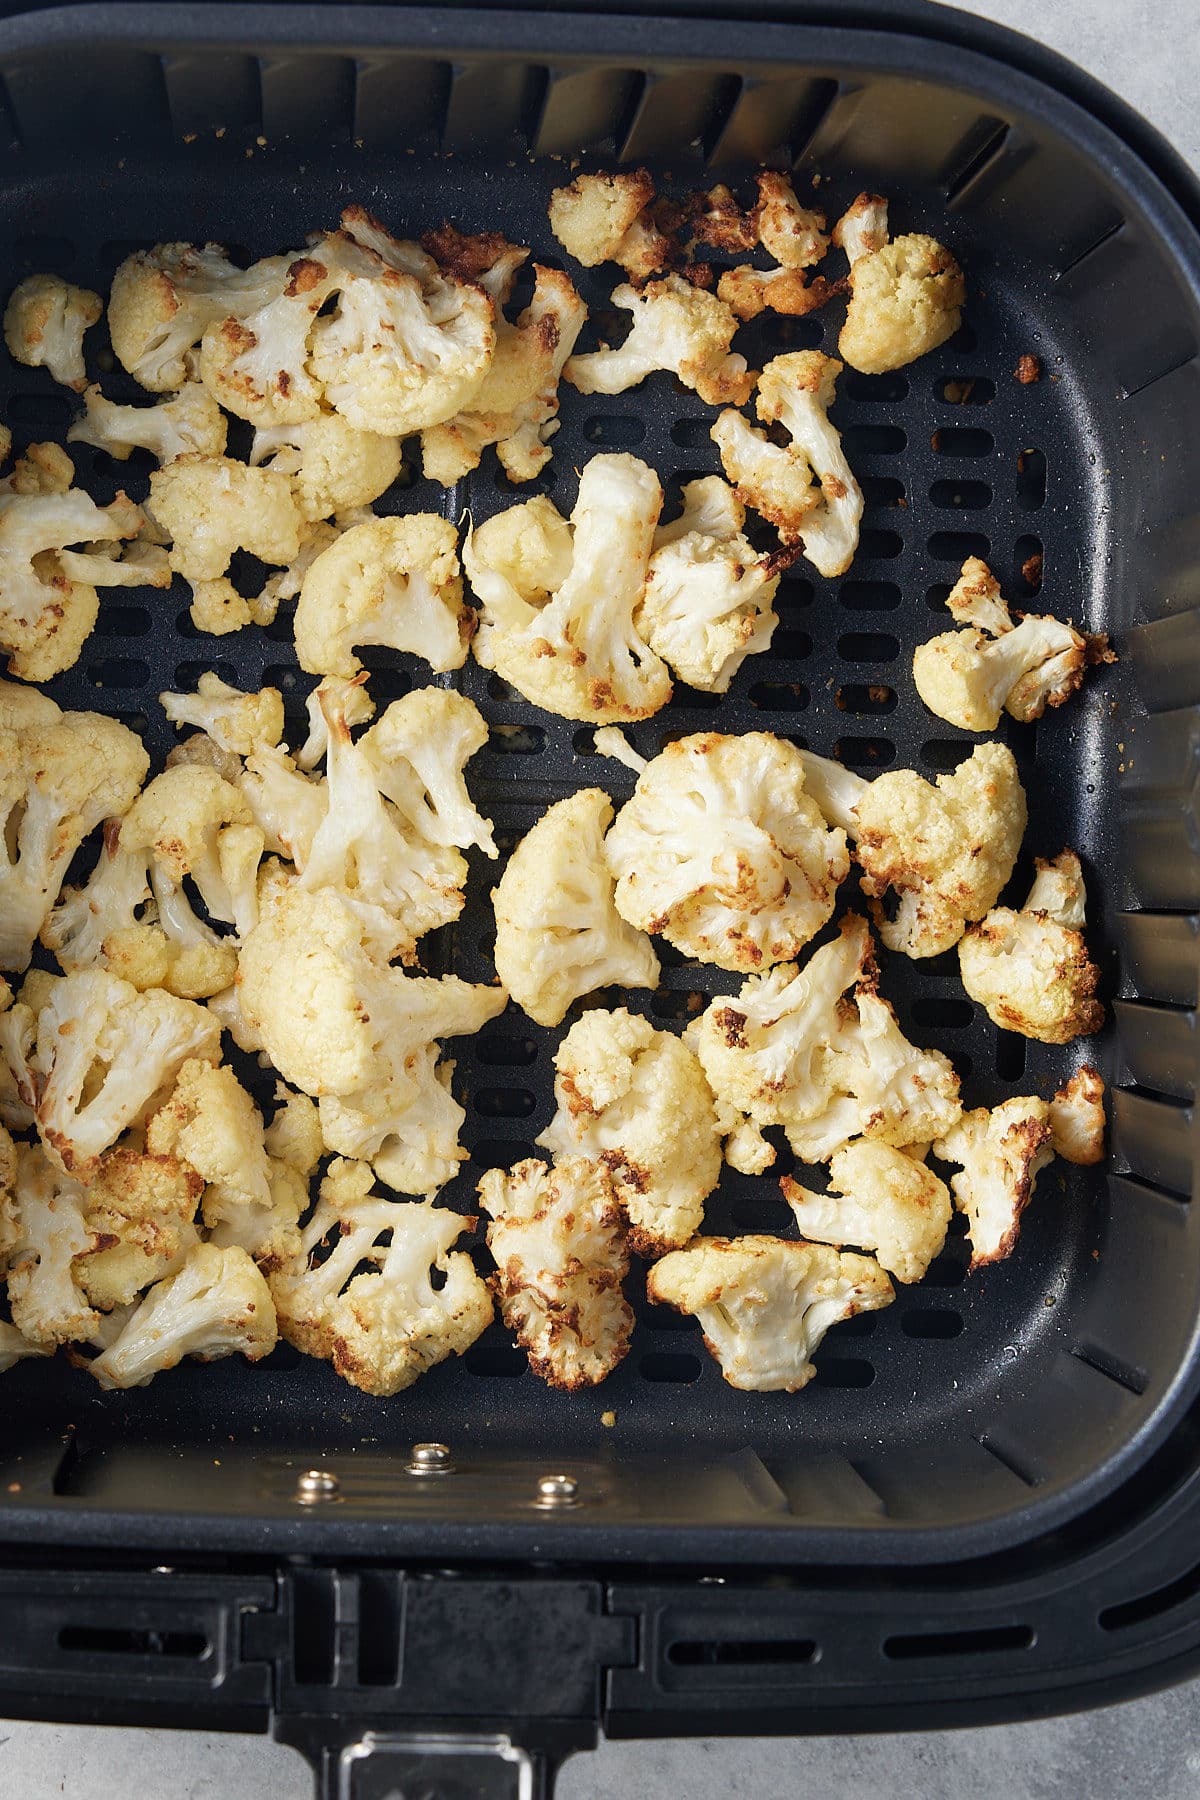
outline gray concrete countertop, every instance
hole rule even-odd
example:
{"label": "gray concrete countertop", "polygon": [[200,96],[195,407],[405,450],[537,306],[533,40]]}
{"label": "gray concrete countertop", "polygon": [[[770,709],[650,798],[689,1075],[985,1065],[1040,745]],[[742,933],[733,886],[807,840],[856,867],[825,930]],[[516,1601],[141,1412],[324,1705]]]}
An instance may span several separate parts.
{"label": "gray concrete countertop", "polygon": [[[623,1792],[652,1800],[675,1794],[691,1800],[787,1800],[806,1795],[842,1800],[963,1800],[1078,1800],[1195,1800],[1200,1794],[1200,1681],[1148,1699],[1073,1718],[956,1733],[790,1740],[702,1739],[602,1745],[596,1755],[569,1763],[559,1782],[559,1800],[605,1800]],[[296,1753],[261,1739],[159,1731],[91,1729],[0,1720],[0,1796],[30,1800],[206,1800],[310,1800],[307,1767]],[[1200,164],[1200,110],[1195,102],[1200,65],[1194,0],[978,0],[968,9],[1029,33],[1080,63],[1154,121],[1193,164]]]}

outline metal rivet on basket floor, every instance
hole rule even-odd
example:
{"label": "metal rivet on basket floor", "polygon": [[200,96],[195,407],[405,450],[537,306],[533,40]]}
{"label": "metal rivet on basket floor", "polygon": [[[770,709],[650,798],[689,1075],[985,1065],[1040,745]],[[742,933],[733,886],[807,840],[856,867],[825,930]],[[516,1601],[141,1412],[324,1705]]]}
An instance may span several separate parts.
{"label": "metal rivet on basket floor", "polygon": [[575,1478],[565,1474],[555,1473],[542,1476],[537,1483],[537,1490],[534,1504],[544,1509],[561,1509],[578,1504],[579,1484]]}
{"label": "metal rivet on basket floor", "polygon": [[442,1475],[454,1472],[454,1465],[449,1447],[441,1442],[417,1443],[412,1447],[411,1458],[407,1466],[407,1473],[418,1476]]}
{"label": "metal rivet on basket floor", "polygon": [[303,1505],[313,1505],[336,1500],[340,1495],[340,1481],[336,1475],[326,1470],[308,1470],[298,1477],[296,1489],[296,1500]]}

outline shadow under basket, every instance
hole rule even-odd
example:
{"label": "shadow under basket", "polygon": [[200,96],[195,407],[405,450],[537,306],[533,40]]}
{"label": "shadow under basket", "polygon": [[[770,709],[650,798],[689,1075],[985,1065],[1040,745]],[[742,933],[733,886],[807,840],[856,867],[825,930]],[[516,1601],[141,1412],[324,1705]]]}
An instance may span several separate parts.
{"label": "shadow under basket", "polygon": [[[725,1384],[693,1321],[636,1300],[633,1351],[603,1388],[569,1397],[543,1388],[497,1323],[468,1354],[389,1402],[370,1399],[284,1346],[261,1367],[184,1365],[139,1392],[106,1395],[62,1362],[20,1365],[0,1382],[0,1710],[277,1730],[312,1753],[331,1793],[368,1795],[371,1758],[337,1760],[346,1731],[497,1728],[557,1755],[592,1732],[822,1730],[1000,1718],[1131,1692],[1188,1667],[1200,1637],[1194,1571],[1200,1228],[1193,1205],[1200,909],[1200,432],[1200,197],[1171,151],[1111,96],[1027,41],[959,15],[897,3],[843,27],[819,8],[760,5],[733,20],[704,4],[633,12],[115,5],[18,14],[0,23],[0,250],[6,286],[41,268],[104,291],[129,250],[164,239],[214,239],[255,257],[294,245],[357,201],[407,237],[450,219],[553,252],[545,200],[573,169],[646,163],[671,193],[781,165],[832,219],[864,187],[888,194],[894,231],[929,230],[956,250],[970,282],[963,327],[945,347],[891,376],[841,375],[834,416],[866,497],[861,549],[846,578],[829,582],[801,561],[782,580],[773,649],[745,664],[724,700],[689,691],[628,735],[643,755],[690,731],[768,729],[860,769],[952,770],[976,742],[926,713],[911,683],[911,647],[949,622],[942,603],[965,555],[986,556],[1012,599],[1110,634],[1121,659],[1035,726],[1004,725],[1030,798],[1027,857],[1080,849],[1111,1022],[1101,1037],[1060,1050],[1000,1034],[962,994],[955,957],[885,963],[883,986],[909,1034],[953,1057],[971,1106],[1054,1089],[1086,1057],[1112,1087],[1108,1163],[1045,1174],[1012,1259],[971,1277],[957,1226],[925,1282],[826,1338],[804,1394],[743,1394]],[[243,686],[278,685],[294,719],[311,682],[295,668],[289,618],[215,642],[194,632],[180,588],[116,594],[54,698],[137,723],[158,765],[173,741],[156,696],[212,668]],[[611,400],[564,390],[552,462],[532,487],[512,488],[492,454],[451,493],[421,479],[418,454],[378,509],[486,516],[538,490],[569,512],[585,459],[626,448],[658,469],[672,508],[682,481],[718,469],[709,408],[665,374]],[[473,661],[450,681],[477,701],[492,734],[471,768],[473,794],[509,848],[554,798],[599,782],[620,802],[633,777],[593,751],[590,730],[535,710]],[[512,1007],[477,1038],[453,1046],[470,1159],[448,1197],[467,1212],[481,1169],[519,1160],[549,1121],[557,1040]],[[62,387],[3,356],[0,407],[18,442],[63,435],[77,407]],[[492,866],[473,857],[466,911],[435,947],[440,966],[489,981]],[[676,1027],[735,979],[668,956],[660,991],[603,997]],[[792,1231],[777,1185],[728,1175],[707,1207],[707,1231]],[[765,317],[743,334],[751,362],[804,346],[836,351],[838,304],[802,321]],[[144,494],[147,469],[72,446],[90,492]],[[416,658],[368,652],[372,694],[381,704],[430,678]],[[581,274],[593,346],[618,274],[609,266]],[[461,1792],[535,1792],[479,1784],[529,1773],[487,1753]],[[452,1473],[411,1474],[413,1443],[448,1444]],[[336,1477],[330,1503],[303,1503],[296,1482],[312,1466]],[[567,1504],[538,1503],[546,1473],[574,1479]],[[120,368],[104,369],[106,394],[139,396]]]}

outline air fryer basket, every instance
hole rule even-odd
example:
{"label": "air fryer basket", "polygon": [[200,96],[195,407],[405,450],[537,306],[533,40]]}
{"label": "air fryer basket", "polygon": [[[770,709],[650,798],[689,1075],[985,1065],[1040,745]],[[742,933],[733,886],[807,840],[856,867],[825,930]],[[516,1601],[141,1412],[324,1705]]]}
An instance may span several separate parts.
{"label": "air fryer basket", "polygon": [[[866,185],[890,195],[895,226],[945,236],[969,274],[967,322],[948,346],[895,375],[842,375],[834,416],[867,500],[860,551],[847,577],[829,583],[802,561],[782,581],[773,649],[745,664],[724,702],[688,691],[629,735],[643,754],[701,727],[773,730],[864,771],[953,768],[975,741],[927,715],[911,684],[911,646],[945,624],[944,597],[966,554],[987,556],[1010,596],[1112,634],[1121,658],[1057,715],[1007,733],[1030,796],[1031,827],[1011,892],[1028,884],[1031,855],[1081,850],[1113,1025],[1100,1040],[1059,1050],[1000,1035],[961,992],[955,957],[886,964],[883,985],[909,1034],[952,1055],[971,1105],[1055,1088],[1085,1054],[1113,1086],[1112,1156],[1098,1173],[1057,1166],[1043,1182],[1013,1259],[967,1280],[965,1241],[954,1232],[926,1282],[828,1337],[803,1395],[744,1395],[725,1385],[690,1321],[647,1306],[631,1280],[639,1320],[631,1356],[601,1390],[569,1397],[543,1389],[496,1324],[469,1354],[388,1403],[366,1398],[285,1346],[262,1366],[183,1367],[136,1394],[105,1395],[61,1365],[24,1364],[0,1382],[0,1528],[7,1543],[44,1554],[87,1548],[453,1560],[548,1557],[729,1567],[969,1565],[1084,1518],[1174,1443],[1197,1392],[1200,1226],[1191,1207],[1200,850],[1194,796],[1200,690],[1200,440],[1196,439],[1200,258],[1187,181],[1164,147],[1082,79],[1005,35],[917,7],[844,30],[810,9],[763,5],[743,20],[356,8],[113,6],[34,14],[0,24],[0,244],[6,285],[42,267],[103,290],[129,249],[164,238],[217,238],[255,256],[292,245],[355,200],[407,235],[449,218],[551,251],[544,201],[570,168],[645,162],[678,191],[782,162],[831,214]],[[159,759],[173,739],[154,697],[213,668],[227,679],[282,688],[294,728],[309,684],[295,669],[289,617],[219,642],[194,633],[180,591],[108,599],[79,665],[52,685],[56,699],[139,722]],[[563,392],[562,427],[543,478],[514,491],[492,458],[448,496],[409,467],[380,510],[432,508],[481,518],[538,490],[569,511],[580,466],[599,449],[630,449],[661,472],[670,505],[682,480],[718,467],[707,407],[662,375],[614,400]],[[509,848],[553,798],[597,782],[621,799],[633,778],[593,752],[590,730],[536,711],[472,662],[456,677],[492,727],[471,786]],[[555,1042],[514,1008],[455,1052],[471,1159],[451,1193],[466,1211],[481,1168],[517,1160],[549,1119]],[[64,433],[76,404],[45,375],[3,360],[0,406],[19,442]],[[469,979],[490,980],[490,866],[476,860],[463,916],[434,953]],[[775,1179],[727,1178],[707,1208],[709,1230],[787,1230]],[[670,1026],[734,980],[667,955],[662,990],[620,998]],[[803,321],[768,319],[745,332],[751,360],[836,339],[838,306]],[[78,449],[83,481],[100,498],[142,490],[147,468]],[[430,678],[414,658],[366,655],[381,703]],[[337,1506],[298,1506],[296,1474],[314,1463],[337,1474]],[[445,1441],[456,1472],[432,1481],[406,1473],[409,1445]],[[611,268],[583,274],[589,348],[605,327]],[[553,1468],[577,1477],[577,1505],[535,1510],[535,1478]],[[102,377],[114,398],[137,397],[118,368]],[[1014,378],[1022,354],[1041,359],[1039,383]]]}

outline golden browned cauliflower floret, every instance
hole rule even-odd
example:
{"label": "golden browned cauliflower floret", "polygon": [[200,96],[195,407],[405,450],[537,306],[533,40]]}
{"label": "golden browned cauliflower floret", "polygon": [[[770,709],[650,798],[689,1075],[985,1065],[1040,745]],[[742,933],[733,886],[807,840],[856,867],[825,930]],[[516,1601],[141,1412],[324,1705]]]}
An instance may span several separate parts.
{"label": "golden browned cauliflower floret", "polygon": [[650,210],[655,197],[654,181],[645,167],[611,174],[580,175],[567,185],[553,191],[549,205],[550,226],[556,238],[583,267],[591,268],[607,260],[620,264],[634,280],[643,280],[668,266],[672,258],[672,246],[656,225]]}
{"label": "golden browned cauliflower floret", "polygon": [[557,431],[559,381],[586,317],[586,307],[567,274],[535,264],[535,288],[529,304],[513,325],[499,314],[495,353],[482,382],[463,412],[422,432],[423,473],[447,487],[479,465],[484,448],[495,443],[500,464],[514,483],[533,479],[552,454],[547,441]]}
{"label": "golden browned cauliflower floret", "polygon": [[962,272],[952,254],[933,238],[923,233],[906,234],[889,241],[886,204],[878,196],[860,195],[834,229],[834,239],[845,251],[850,262],[850,300],[837,348],[844,361],[862,373],[876,374],[900,368],[944,343],[958,329],[966,290]]}
{"label": "golden browned cauliflower floret", "polygon": [[552,1169],[531,1158],[508,1170],[492,1169],[479,1182],[480,1205],[491,1218],[486,1240],[497,1267],[490,1281],[505,1324],[528,1352],[531,1369],[552,1387],[573,1391],[603,1381],[627,1353],[634,1320],[621,1288],[630,1264],[621,1215],[606,1168],[584,1158],[567,1158]]}
{"label": "golden browned cauliflower floret", "polygon": [[0,1269],[6,1273],[9,1304],[14,1327],[24,1341],[50,1347],[87,1338],[99,1323],[98,1315],[80,1283],[79,1259],[96,1248],[98,1240],[86,1222],[87,1196],[80,1182],[51,1162],[39,1144],[17,1146],[11,1189],[0,1212]]}
{"label": "golden browned cauliflower floret", "polygon": [[1015,626],[989,568],[977,558],[968,558],[946,604],[965,629],[940,634],[918,646],[913,655],[913,677],[919,695],[931,712],[964,730],[995,731],[1003,710],[1022,722],[1040,717],[1047,706],[1061,706],[1080,685],[1089,665],[1115,660],[1104,634],[1083,634],[1049,615],[1026,614]]}
{"label": "golden browned cauliflower floret", "polygon": [[783,449],[732,409],[722,412],[710,432],[720,451],[723,468],[743,502],[774,524],[784,543],[800,543],[804,554],[824,576],[838,576],[848,569],[857,548],[863,504],[862,493],[842,451],[840,435],[827,417],[842,364],[816,351],[802,351],[775,358],[763,369],[755,407],[765,424],[783,424],[791,442]]}
{"label": "golden browned cauliflower floret", "polygon": [[323,386],[325,403],[359,429],[398,437],[443,422],[466,407],[485,376],[495,349],[494,301],[482,287],[445,274],[418,244],[396,240],[362,207],[352,207],[342,214],[342,230],[319,244],[320,256],[332,269],[337,295],[335,310],[315,319],[308,371]]}
{"label": "golden browned cauliflower floret", "polygon": [[119,1143],[103,1155],[86,1188],[85,1223],[93,1238],[93,1247],[75,1258],[75,1278],[93,1306],[106,1313],[135,1302],[145,1288],[176,1271],[199,1240],[195,1217],[204,1182],[199,1174],[176,1156],[139,1149],[135,1143]]}
{"label": "golden browned cauliflower floret", "polygon": [[[993,742],[979,746],[955,771],[941,774],[932,785],[912,770],[889,771],[869,782],[834,761],[801,751],[808,789],[829,823],[840,825],[855,842],[864,893],[870,898],[875,922],[885,946],[914,958],[934,956],[956,944],[968,924],[991,909],[1012,872],[1027,820],[1026,800],[1011,750]],[[890,918],[882,902],[891,891],[899,898],[895,916]]]}
{"label": "golden browned cauliflower floret", "polygon": [[648,933],[660,934],[686,954],[723,968],[750,971],[793,958],[831,916],[838,886],[850,869],[844,831],[827,827],[818,805],[805,793],[802,755],[785,740],[761,731],[732,736],[708,731],[674,741],[643,768],[631,799],[622,808],[604,844],[608,865],[616,881],[615,903],[623,918]]}
{"label": "golden browned cauliflower floret", "polygon": [[301,667],[310,672],[352,677],[361,666],[354,648],[366,645],[384,645],[420,655],[438,673],[460,667],[466,658],[474,616],[463,600],[455,526],[434,514],[375,519],[345,531],[316,558],[303,579],[295,620],[296,651]]}
{"label": "golden browned cauliflower floret", "polygon": [[552,805],[516,847],[492,896],[496,920],[495,960],[499,977],[516,1001],[538,1024],[558,1024],[574,1000],[605,985],[656,987],[660,968],[649,938],[625,922],[613,902],[614,879],[605,862],[603,838],[613,816],[611,800],[601,789],[585,789]]}
{"label": "golden browned cauliflower floret", "polygon": [[495,670],[532,702],[565,717],[599,723],[648,717],[670,700],[671,682],[667,667],[647,646],[632,623],[646,580],[663,492],[652,468],[626,454],[600,454],[585,464],[571,521],[564,521],[551,501],[541,496],[500,513],[468,533],[463,552],[465,570],[482,608],[474,652],[481,665]]}
{"label": "golden browned cauliflower floret", "polygon": [[1084,917],[1082,873],[1076,853],[1066,849],[1051,862],[1036,858],[1038,873],[1029,895],[1019,911],[1004,907],[993,908],[959,940],[959,963],[964,988],[998,1026],[1044,1042],[1060,1044],[1101,1029],[1105,1007],[1095,998],[1100,972],[1089,956],[1082,928]]}
{"label": "golden browned cauliflower floret", "polygon": [[163,466],[183,455],[224,456],[227,439],[227,423],[214,397],[198,382],[187,382],[173,397],[149,406],[121,405],[105,399],[97,384],[84,390],[85,412],[68,428],[67,442],[80,442],[107,452],[116,460],[125,461],[137,447],[151,452]]}
{"label": "golden browned cauliflower floret", "polygon": [[167,392],[179,389],[195,370],[195,351],[207,327],[229,316],[251,312],[268,301],[290,259],[278,256],[239,270],[215,243],[201,247],[175,242],[132,253],[115,271],[108,304],[108,323],[113,350],[122,366],[150,391]]}
{"label": "golden browned cauliflower floret", "polygon": [[649,373],[667,370],[710,405],[741,405],[748,399],[756,380],[744,357],[729,350],[739,322],[729,305],[675,274],[647,283],[639,292],[626,283],[613,290],[610,303],[632,314],[631,330],[620,346],[571,357],[565,365],[565,378],[584,394],[620,394],[638,385]]}
{"label": "golden browned cauliflower floret", "polygon": [[338,414],[323,414],[300,423],[265,426],[256,430],[249,459],[252,466],[263,466],[292,479],[295,497],[305,521],[314,522],[370,504],[392,485],[400,471],[402,460],[400,439],[354,428]]}
{"label": "golden browned cauliflower floret", "polygon": [[990,1111],[986,1107],[964,1112],[952,1130],[933,1141],[933,1152],[940,1160],[960,1166],[950,1183],[956,1208],[967,1216],[972,1248],[971,1269],[1008,1257],[1015,1247],[1022,1213],[1031,1200],[1038,1175],[1055,1155],[1049,1105],[1033,1096],[1013,1097]]}
{"label": "golden browned cauliflower floret", "polygon": [[162,692],[158,697],[168,720],[178,727],[189,725],[196,727],[221,751],[238,758],[249,757],[258,746],[276,746],[283,736],[284,714],[281,693],[269,685],[256,692],[244,692],[226,683],[212,671],[200,674],[195,693]]}
{"label": "golden browned cauliflower floret", "polygon": [[191,1251],[179,1270],[151,1288],[113,1342],[88,1367],[103,1388],[126,1388],[145,1385],[157,1374],[174,1367],[188,1354],[206,1362],[239,1353],[252,1363],[269,1354],[278,1341],[275,1309],[269,1288],[250,1256],[241,1249],[200,1242]]}
{"label": "golden browned cauliflower floret", "polygon": [[781,1125],[796,1156],[809,1163],[825,1160],[850,1140],[860,1136],[901,1147],[926,1142],[950,1128],[961,1112],[956,1074],[942,1053],[918,1048],[903,1036],[891,1006],[878,993],[872,941],[864,920],[852,914],[842,919],[837,938],[816,951],[802,968],[786,963],[748,979],[736,997],[717,996],[684,1036],[698,1056],[722,1112],[722,1128],[729,1133],[725,1159],[744,1173],[760,1173],[774,1162],[775,1150],[762,1136],[765,1128]]}
{"label": "golden browned cauliflower floret", "polygon": [[817,1373],[810,1359],[831,1326],[864,1311],[880,1310],[895,1298],[891,1283],[873,1258],[838,1251],[827,1246],[761,1236],[701,1238],[655,1263],[646,1280],[649,1299],[699,1318],[707,1348],[720,1364],[726,1382],[740,1390],[796,1392]]}
{"label": "golden browned cauliflower floret", "polygon": [[290,1263],[273,1271],[270,1278],[282,1336],[306,1353],[330,1361],[342,1378],[368,1393],[385,1398],[408,1387],[435,1364],[466,1351],[492,1320],[492,1302],[468,1255],[451,1248],[473,1221],[428,1202],[402,1202],[374,1193],[371,1169],[363,1163],[336,1159],[321,1184],[319,1201],[302,1232],[299,1251]]}
{"label": "golden browned cauliflower floret", "polygon": [[211,322],[203,332],[198,363],[199,378],[224,408],[260,428],[294,425],[318,418],[323,387],[308,368],[316,318],[337,284],[334,274],[315,254],[290,259],[276,257],[262,261],[246,274],[260,273],[264,289],[256,305]]}
{"label": "golden browned cauliflower floret", "polygon": [[698,1059],[679,1038],[622,1009],[587,1011],[571,1028],[556,1053],[555,1116],[536,1142],[559,1160],[578,1155],[605,1165],[628,1224],[629,1243],[641,1255],[657,1255],[686,1243],[702,1225],[705,1199],[717,1185],[721,1167],[721,1139],[714,1102]]}
{"label": "golden browned cauliflower floret", "polygon": [[736,493],[718,476],[707,476],[683,485],[681,515],[656,530],[646,583],[634,614],[634,624],[651,649],[684,681],[697,689],[723,694],[747,656],[768,650],[778,618],[771,608],[779,582],[780,559],[757,554],[742,532],[746,511]]}
{"label": "golden browned cauliflower floret", "polygon": [[151,474],[149,506],[157,523],[171,540],[170,566],[192,584],[214,582],[224,575],[236,550],[245,550],[269,564],[287,564],[298,554],[304,525],[290,477],[265,469],[254,469],[226,457],[186,456]]}
{"label": "golden browned cauliflower floret", "polygon": [[745,263],[723,273],[718,282],[717,294],[743,319],[752,319],[765,309],[792,316],[802,316],[822,306],[841,286],[822,277],[809,280],[804,272],[823,257],[829,245],[824,214],[800,205],[787,174],[765,169],[757,175],[758,201],[746,218],[748,229],[722,233],[719,218],[729,218],[729,206],[718,206],[717,238],[727,237],[718,247],[734,251],[752,247],[755,238],[774,259],[776,266],[764,271]]}
{"label": "golden browned cauliflower floret", "polygon": [[1093,1165],[1103,1160],[1106,1119],[1104,1101],[1105,1084],[1094,1066],[1084,1064],[1050,1100],[1050,1124],[1055,1151],[1066,1161],[1081,1165]]}
{"label": "golden browned cauliflower floret", "polygon": [[32,367],[45,366],[56,381],[81,393],[87,380],[83,354],[83,336],[100,318],[104,305],[99,295],[50,274],[35,274],[21,281],[11,295],[4,312],[3,327],[7,348],[17,362]]}
{"label": "golden browned cauliflower floret", "polygon": [[0,728],[0,968],[21,970],[28,964],[35,939],[57,898],[72,858],[91,831],[106,819],[120,817],[132,804],[150,763],[139,737],[119,722],[91,712],[68,712],[51,716],[13,718],[13,728]]}
{"label": "golden browned cauliflower floret", "polygon": [[885,1143],[862,1139],[851,1142],[833,1156],[829,1166],[830,1190],[817,1194],[786,1175],[779,1183],[804,1238],[873,1252],[880,1265],[902,1283],[919,1281],[943,1246],[952,1211],[949,1192],[941,1180],[912,1155]]}

